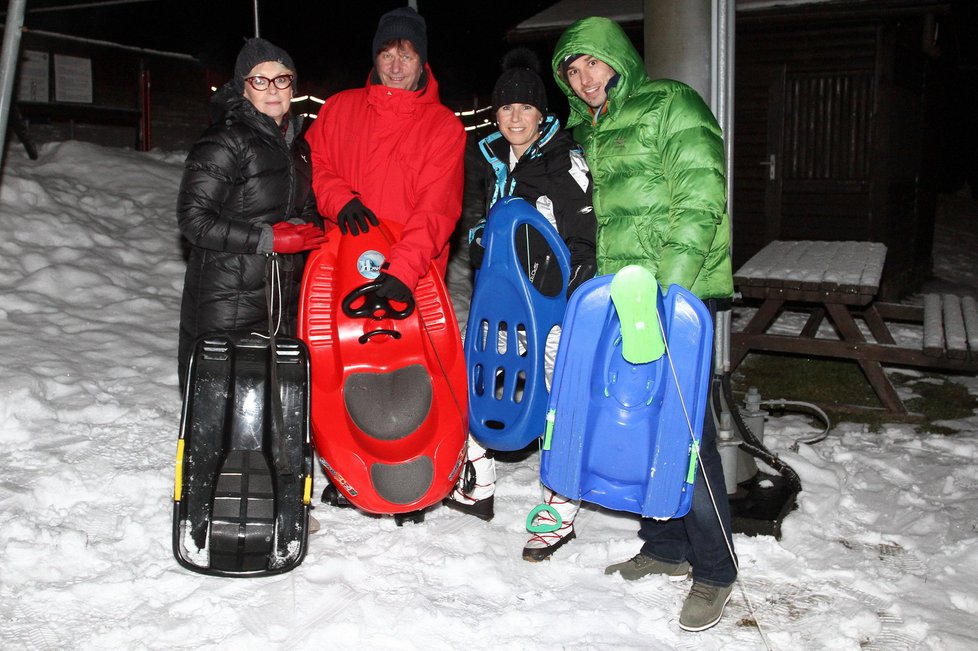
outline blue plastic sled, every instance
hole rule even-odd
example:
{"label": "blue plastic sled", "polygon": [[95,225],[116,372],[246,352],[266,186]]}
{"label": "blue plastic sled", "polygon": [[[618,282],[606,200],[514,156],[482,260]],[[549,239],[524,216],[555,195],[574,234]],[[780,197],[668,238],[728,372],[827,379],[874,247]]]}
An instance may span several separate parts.
{"label": "blue plastic sled", "polygon": [[[567,306],[548,408],[548,430],[541,459],[541,478],[544,484],[563,496],[660,519],[683,517],[690,509],[697,462],[692,441],[699,445],[710,381],[714,330],[708,308],[690,292],[675,284],[662,296],[651,273],[639,267],[625,267],[616,286],[611,275],[599,276],[580,286]],[[657,332],[665,352],[655,347]]]}
{"label": "blue plastic sled", "polygon": [[[523,199],[509,196],[498,201],[489,212],[483,240],[486,249],[482,266],[478,273],[468,318],[464,348],[468,376],[469,420],[470,431],[481,445],[494,450],[509,451],[522,449],[544,432],[548,396],[544,372],[546,339],[553,327],[561,324],[566,306],[566,292],[569,275],[569,252],[556,230],[539,212]],[[535,249],[546,251],[544,255],[522,264],[517,242],[542,238],[548,246]]]}

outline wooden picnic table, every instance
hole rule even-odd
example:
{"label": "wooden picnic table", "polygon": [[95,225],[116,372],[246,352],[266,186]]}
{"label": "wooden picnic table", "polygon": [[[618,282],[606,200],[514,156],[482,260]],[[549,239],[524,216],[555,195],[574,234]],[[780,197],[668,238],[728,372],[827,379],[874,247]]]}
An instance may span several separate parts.
{"label": "wooden picnic table", "polygon": [[[858,363],[884,408],[893,414],[906,415],[907,411],[881,365],[888,364],[978,373],[978,310],[974,299],[946,294],[925,295],[923,306],[879,302],[875,301],[886,257],[886,246],[877,242],[829,241],[772,241],[734,273],[734,281],[743,299],[762,302],[742,332],[731,332],[731,372],[750,351],[777,352],[819,357],[851,359]],[[768,331],[785,310],[806,312],[809,316],[798,334],[775,334]],[[889,322],[917,323],[923,327],[920,346],[898,345],[888,326]],[[819,328],[826,321],[832,325],[836,338],[819,337]],[[856,323],[857,318],[864,322],[872,338],[868,340]]]}

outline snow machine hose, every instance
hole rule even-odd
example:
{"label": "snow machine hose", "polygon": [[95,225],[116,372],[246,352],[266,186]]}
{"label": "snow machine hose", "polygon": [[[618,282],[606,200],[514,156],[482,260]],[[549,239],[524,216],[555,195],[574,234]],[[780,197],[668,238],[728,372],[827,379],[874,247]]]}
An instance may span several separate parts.
{"label": "snow machine hose", "polygon": [[798,492],[802,490],[800,478],[792,468],[764,446],[743,419],[738,406],[734,400],[730,377],[730,373],[725,373],[720,376],[720,384],[714,383],[713,387],[714,395],[714,405],[719,405],[721,388],[727,406],[737,427],[740,431],[743,439],[739,445],[740,449],[765,463],[777,472],[785,479],[792,490]]}

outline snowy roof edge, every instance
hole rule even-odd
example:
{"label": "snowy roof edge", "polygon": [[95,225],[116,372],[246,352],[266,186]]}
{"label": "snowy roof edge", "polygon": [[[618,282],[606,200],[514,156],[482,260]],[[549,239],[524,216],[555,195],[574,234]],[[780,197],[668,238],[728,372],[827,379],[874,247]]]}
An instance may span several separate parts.
{"label": "snowy roof edge", "polygon": [[[597,11],[589,0],[558,0],[554,4],[535,15],[519,23],[509,31],[511,35],[545,31],[564,28],[580,19],[595,15],[609,18],[621,24],[626,25],[643,22],[644,16],[644,0],[605,0]],[[735,0],[736,11],[750,11],[766,9],[781,6],[788,7],[839,2],[839,0]],[[854,3],[870,0],[849,0]]]}

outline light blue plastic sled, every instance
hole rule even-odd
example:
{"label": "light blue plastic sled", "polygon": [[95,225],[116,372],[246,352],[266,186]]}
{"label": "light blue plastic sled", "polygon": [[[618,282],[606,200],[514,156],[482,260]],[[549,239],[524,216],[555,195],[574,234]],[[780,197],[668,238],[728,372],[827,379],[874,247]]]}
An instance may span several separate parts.
{"label": "light blue plastic sled", "polygon": [[674,284],[662,295],[652,274],[641,267],[626,267],[615,276],[603,275],[582,284],[567,306],[548,408],[548,429],[541,460],[541,481],[551,489],[567,497],[588,501],[609,508],[661,519],[680,517],[689,512],[696,470],[693,439],[699,444],[711,376],[713,328],[708,308],[690,292]]}
{"label": "light blue plastic sled", "polygon": [[[544,433],[548,395],[545,382],[544,355],[547,337],[552,328],[561,324],[566,305],[566,293],[569,274],[569,252],[556,230],[539,212],[523,199],[509,196],[498,201],[489,212],[483,242],[486,249],[482,266],[478,273],[468,318],[464,348],[468,377],[469,415],[470,432],[487,449],[506,451],[522,449]],[[534,240],[541,255],[523,264],[526,237]]]}

